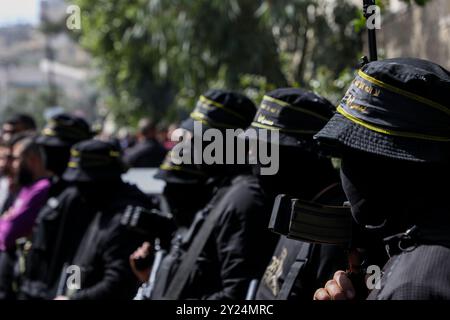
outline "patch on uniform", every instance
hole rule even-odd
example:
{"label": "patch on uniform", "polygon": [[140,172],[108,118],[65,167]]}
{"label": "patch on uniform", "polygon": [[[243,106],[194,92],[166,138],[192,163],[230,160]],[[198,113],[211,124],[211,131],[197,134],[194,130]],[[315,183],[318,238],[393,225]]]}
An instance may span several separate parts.
{"label": "patch on uniform", "polygon": [[274,296],[278,296],[280,290],[280,286],[279,279],[283,273],[283,268],[285,260],[288,254],[288,250],[284,246],[279,257],[273,255],[271,263],[267,268],[264,274],[263,278],[263,282],[270,290]]}

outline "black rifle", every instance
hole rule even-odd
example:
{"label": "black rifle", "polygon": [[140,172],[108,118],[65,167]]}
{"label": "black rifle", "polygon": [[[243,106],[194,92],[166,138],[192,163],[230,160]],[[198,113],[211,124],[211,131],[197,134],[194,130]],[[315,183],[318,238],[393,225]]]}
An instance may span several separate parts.
{"label": "black rifle", "polygon": [[121,224],[130,230],[144,236],[152,242],[155,238],[159,238],[163,246],[167,245],[164,241],[167,241],[167,235],[170,235],[175,230],[175,226],[172,215],[167,213],[161,212],[160,210],[154,209],[149,210],[143,207],[128,205],[121,219]]}
{"label": "black rifle", "polygon": [[[374,61],[378,60],[377,49],[376,32],[375,28],[368,28],[368,35],[369,57],[369,61]],[[363,0],[363,14],[367,22],[367,19],[371,16],[368,12],[368,8],[371,6],[375,5],[375,0]],[[363,57],[363,63],[367,63],[367,57]]]}
{"label": "black rifle", "polygon": [[[324,244],[332,244],[348,248],[349,252],[353,249],[357,230],[351,214],[351,210],[347,203],[342,206],[328,205],[296,199],[285,195],[278,195],[275,201],[269,225],[269,229],[276,233],[283,235],[291,239],[309,243]],[[366,297],[368,293],[365,281],[366,269],[366,264],[362,262],[357,270],[351,265],[349,260],[349,268],[347,273],[354,285],[357,298]],[[300,253],[305,259],[309,253]]]}
{"label": "black rifle", "polygon": [[293,198],[286,195],[277,195],[268,228],[274,232],[296,240],[322,244],[332,244],[345,246],[349,246],[352,238],[352,218],[349,206],[341,206],[325,205]]}

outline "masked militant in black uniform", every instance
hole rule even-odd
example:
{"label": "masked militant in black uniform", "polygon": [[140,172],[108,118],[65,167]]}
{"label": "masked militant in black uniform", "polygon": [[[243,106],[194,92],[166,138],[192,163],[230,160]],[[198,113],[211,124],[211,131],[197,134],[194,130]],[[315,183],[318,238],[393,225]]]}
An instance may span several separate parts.
{"label": "masked militant in black uniform", "polygon": [[[151,198],[143,193],[136,187],[123,182],[121,176],[126,170],[121,158],[120,150],[112,143],[96,140],[89,140],[75,145],[71,151],[72,155],[63,177],[66,181],[74,183],[89,207],[95,211],[93,218],[82,238],[75,254],[68,267],[62,270],[58,294],[73,300],[114,299],[130,299],[134,296],[138,285],[129,265],[129,256],[138,245],[151,235],[153,238],[169,236],[171,231],[170,224],[164,225],[158,222],[165,220],[158,215],[148,211],[153,209]],[[80,283],[72,286],[63,278],[71,270],[79,270]],[[144,226],[135,225],[135,217],[140,217],[135,213],[147,213],[156,223],[148,223]],[[140,231],[146,228],[146,234]]]}
{"label": "masked militant in black uniform", "polygon": [[[344,190],[350,203],[353,217],[357,224],[363,228],[367,238],[378,238],[383,240],[390,258],[374,285],[368,299],[385,300],[450,299],[450,222],[448,196],[448,189],[444,188],[450,177],[450,109],[449,104],[450,72],[438,65],[428,61],[410,58],[398,58],[368,63],[361,68],[337,109],[337,113],[316,137],[321,143],[342,156],[341,178]],[[315,294],[317,299],[330,299],[326,286]]]}
{"label": "masked militant in black uniform", "polygon": [[[330,160],[322,155],[313,139],[313,135],[331,118],[333,107],[329,101],[311,92],[292,88],[273,90],[265,96],[250,128],[259,130],[256,139],[266,139],[264,135],[259,134],[262,129],[279,132],[279,141],[269,141],[273,143],[279,143],[279,171],[274,175],[260,175],[258,178],[266,194],[272,197],[279,194],[317,202],[340,205],[346,200],[339,183],[338,172],[334,169]],[[260,300],[311,299],[318,284],[322,285],[333,273],[344,265],[346,260],[344,250],[338,246],[313,244],[292,240],[283,235],[279,241],[270,263],[267,267],[258,287],[255,298]],[[280,216],[291,212],[273,212]]]}
{"label": "masked militant in black uniform", "polygon": [[[272,251],[275,242],[266,236],[265,226],[268,219],[270,206],[256,179],[245,165],[217,164],[208,165],[202,164],[201,171],[206,173],[211,179],[215,180],[212,198],[204,208],[197,212],[187,231],[174,240],[171,252],[163,261],[159,272],[156,276],[156,281],[152,299],[244,299],[250,280],[262,274],[262,267],[268,260],[270,255],[265,255],[261,247]],[[204,128],[229,129],[245,128],[250,124],[257,109],[250,100],[241,94],[217,90],[211,90],[201,97],[191,117],[183,123],[181,127],[195,134],[194,125],[195,121],[202,124]]]}
{"label": "masked militant in black uniform", "polygon": [[[174,263],[184,252],[191,236],[189,233],[190,227],[197,212],[205,206],[217,189],[217,179],[209,178],[207,174],[201,170],[199,166],[184,164],[173,164],[170,152],[154,177],[163,180],[165,184],[163,195],[169,205],[169,209],[177,229],[172,238],[172,248],[169,253],[161,247],[151,248],[150,244],[146,243],[133,254],[131,258],[131,264],[135,273],[144,283],[139,290],[135,300],[146,300],[151,299],[156,281],[161,282],[166,282]],[[150,269],[150,262],[153,255],[153,262]]]}
{"label": "masked militant in black uniform", "polygon": [[71,148],[75,143],[92,138],[93,134],[87,122],[81,118],[66,114],[58,114],[49,120],[36,141],[44,148],[46,159],[46,168],[53,174],[49,200],[44,208],[40,212],[35,225],[32,240],[32,246],[26,257],[26,266],[21,285],[20,299],[40,299],[53,298],[56,293],[57,282],[64,262],[71,258],[87,225],[91,219],[93,214],[85,204],[77,189],[61,178],[69,161]]}

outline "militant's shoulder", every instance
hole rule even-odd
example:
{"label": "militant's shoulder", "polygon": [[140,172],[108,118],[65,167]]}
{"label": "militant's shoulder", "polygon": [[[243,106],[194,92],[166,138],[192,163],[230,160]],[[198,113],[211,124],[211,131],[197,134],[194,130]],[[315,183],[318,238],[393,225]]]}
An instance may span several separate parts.
{"label": "militant's shoulder", "polygon": [[70,206],[70,204],[76,201],[80,201],[81,200],[81,196],[77,188],[73,186],[68,186],[70,187],[65,188],[60,194],[54,197],[50,197],[47,201],[46,205],[55,210],[60,208],[64,206]]}
{"label": "militant's shoulder", "polygon": [[[134,185],[124,184],[120,194],[120,198],[116,201],[112,202],[110,206],[106,211],[115,214],[112,220],[114,225],[119,225],[133,228],[132,229],[138,228],[140,224],[149,222],[146,220],[158,221],[159,216],[164,216],[164,214],[159,213],[160,207],[160,199],[155,196],[145,194]],[[147,219],[147,217],[152,217],[155,219]]]}
{"label": "militant's shoulder", "polygon": [[447,268],[450,263],[450,249],[442,246],[432,245],[422,245],[409,252],[405,252],[390,259],[384,269],[384,274],[381,280],[381,288],[373,292],[368,299],[387,300],[418,300],[441,299],[450,299],[450,270]]}
{"label": "militant's shoulder", "polygon": [[73,210],[77,210],[82,201],[81,195],[76,187],[70,186],[63,190],[59,195],[53,197],[49,197],[44,207],[40,211],[36,223],[39,224],[43,220],[54,220],[61,216],[62,212]]}
{"label": "militant's shoulder", "polygon": [[223,209],[232,212],[234,211],[239,212],[251,212],[262,208],[267,205],[267,200],[264,194],[257,178],[252,175],[241,175],[233,179],[227,190],[219,202],[217,206],[223,207]]}
{"label": "militant's shoulder", "polygon": [[260,184],[258,178],[254,176],[249,174],[250,175],[242,175],[238,176],[232,180],[228,191],[224,197],[233,197],[233,199],[241,200],[245,202],[246,199],[251,199],[255,200],[264,198],[264,194]]}
{"label": "militant's shoulder", "polygon": [[68,186],[55,198],[62,199],[69,199],[80,198],[81,196],[81,195],[78,189],[74,186]]}
{"label": "militant's shoulder", "polygon": [[120,197],[115,204],[119,207],[125,207],[129,205],[146,208],[147,209],[153,209],[159,206],[159,199],[157,196],[146,194],[140,190],[137,186],[128,183],[124,183],[123,188],[121,191]]}

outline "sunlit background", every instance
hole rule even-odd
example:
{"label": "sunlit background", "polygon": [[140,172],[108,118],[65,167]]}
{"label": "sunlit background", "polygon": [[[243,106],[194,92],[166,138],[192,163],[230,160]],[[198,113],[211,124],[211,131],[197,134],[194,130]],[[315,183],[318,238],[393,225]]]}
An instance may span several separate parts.
{"label": "sunlit background", "polygon": [[39,18],[39,12],[40,0],[1,0],[0,21],[0,26],[5,26],[17,24],[24,24],[28,23],[34,25],[38,24]]}
{"label": "sunlit background", "polygon": [[[32,113],[41,124],[45,118],[63,110],[85,116],[91,121],[102,123],[107,130],[114,132],[125,126],[134,126],[138,118],[146,114],[169,124],[188,115],[198,95],[209,87],[225,87],[244,91],[257,102],[265,91],[281,86],[298,86],[317,91],[336,103],[345,90],[361,55],[367,52],[365,38],[364,21],[361,16],[362,0],[256,0],[252,2],[240,0],[194,0],[186,2],[182,9],[178,7],[180,0],[0,0],[0,120],[17,111]],[[412,56],[426,58],[450,68],[450,0],[379,0],[382,7],[382,30],[378,31],[379,57]],[[66,28],[67,6],[75,4],[81,8],[82,26],[81,31],[71,31]]]}

